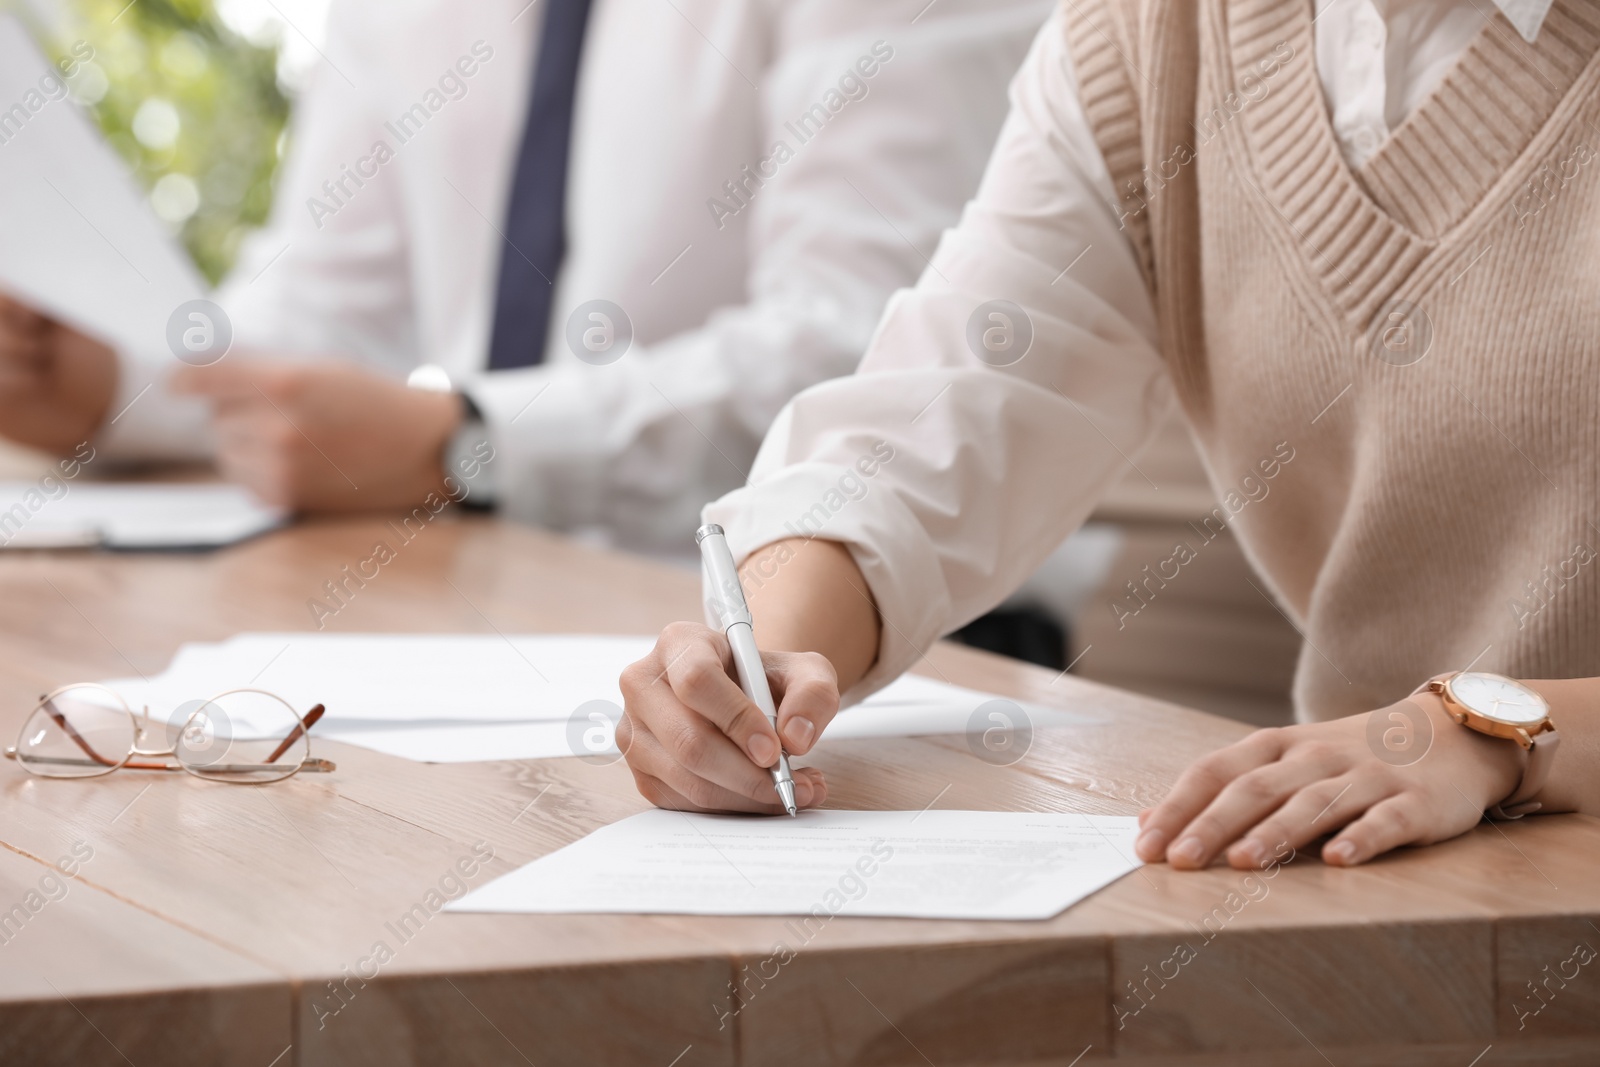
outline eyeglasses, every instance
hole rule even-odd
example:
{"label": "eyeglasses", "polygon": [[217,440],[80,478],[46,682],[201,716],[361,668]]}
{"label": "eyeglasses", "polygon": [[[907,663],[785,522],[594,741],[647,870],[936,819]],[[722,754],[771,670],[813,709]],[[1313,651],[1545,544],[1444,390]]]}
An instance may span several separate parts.
{"label": "eyeglasses", "polygon": [[[332,772],[334,763],[310,756],[308,730],[324,715],[324,705],[317,704],[302,718],[284,699],[262,689],[236,689],[181,706],[167,724],[134,713],[120,694],[100,684],[73,684],[44,695],[25,722],[15,745],[6,749],[5,755],[36,776],[51,778],[91,778],[123,769],[184,771],[204,779],[240,784],[268,784],[302,772]],[[140,748],[152,730],[166,730],[167,748]]]}

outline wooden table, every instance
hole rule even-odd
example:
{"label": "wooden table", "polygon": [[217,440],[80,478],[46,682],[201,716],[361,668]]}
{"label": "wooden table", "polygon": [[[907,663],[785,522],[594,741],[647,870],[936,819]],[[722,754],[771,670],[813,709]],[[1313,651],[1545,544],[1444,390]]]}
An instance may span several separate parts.
{"label": "wooden table", "polygon": [[[1577,945],[1600,948],[1600,821],[1574,816],[1535,818],[1342,872],[1302,856],[1268,880],[1223,869],[1191,874],[1146,867],[1051,921],[1019,924],[834,918],[802,946],[782,918],[433,915],[428,898],[477,847],[494,855],[465,880],[475,885],[643,807],[624,766],[561,760],[429,766],[324,742],[339,771],[254,790],[131,771],[90,782],[37,781],[5,762],[0,775],[0,1064],[220,1064],[261,1067],[307,1064],[902,1065],[1009,1064],[1422,1065],[1600,1063],[1600,962],[1572,963]],[[241,630],[312,630],[307,599],[391,532],[375,521],[314,524],[211,555],[9,555],[0,560],[4,596],[0,728],[7,742],[32,699],[56,683],[161,670],[182,640],[216,640]],[[938,649],[924,669],[951,681],[1077,712],[1079,725],[1039,732],[1022,762],[1002,768],[975,759],[961,736],[825,743],[817,753],[838,807],[1020,809],[1131,813],[1157,799],[1188,759],[1243,734],[1241,725],[954,647]],[[472,517],[427,527],[328,626],[340,630],[648,632],[699,610],[692,575]],[[52,863],[93,852],[58,882]],[[798,951],[780,966],[770,961],[778,941]]]}

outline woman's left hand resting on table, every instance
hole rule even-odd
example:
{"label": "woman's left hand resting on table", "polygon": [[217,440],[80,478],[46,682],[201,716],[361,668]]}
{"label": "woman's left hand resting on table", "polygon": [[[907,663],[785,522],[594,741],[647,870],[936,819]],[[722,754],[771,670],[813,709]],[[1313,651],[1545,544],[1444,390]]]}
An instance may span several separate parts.
{"label": "woman's left hand resting on table", "polygon": [[[1527,756],[1516,742],[1487,737],[1455,723],[1435,694],[1421,693],[1407,700],[1425,711],[1432,736],[1423,756],[1403,766],[1379,756],[1381,728],[1368,731],[1371,716],[1389,724],[1407,701],[1369,713],[1329,721],[1262,730],[1197,761],[1184,772],[1164,801],[1141,814],[1136,853],[1149,863],[1164,859],[1178,869],[1202,869],[1221,855],[1234,868],[1253,869],[1282,858],[1284,844],[1297,850],[1320,837],[1338,831],[1322,848],[1322,860],[1334,866],[1353,866],[1400,846],[1430,844],[1462,834],[1481,821],[1485,810],[1510,795],[1520,781]],[[1552,703],[1552,714],[1564,735],[1581,734],[1579,716],[1563,716],[1574,702],[1557,700],[1551,689],[1588,695],[1592,679],[1531,683]],[[1582,810],[1557,785],[1556,776],[1589,755],[1584,744],[1569,743],[1556,761],[1557,770],[1541,796],[1544,812]]]}

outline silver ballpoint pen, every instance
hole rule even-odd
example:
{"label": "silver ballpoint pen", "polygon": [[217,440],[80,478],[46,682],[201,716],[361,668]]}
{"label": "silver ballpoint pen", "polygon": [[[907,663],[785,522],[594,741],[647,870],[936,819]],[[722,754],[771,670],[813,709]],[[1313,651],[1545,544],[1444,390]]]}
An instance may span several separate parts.
{"label": "silver ballpoint pen", "polygon": [[[706,581],[705,597],[709,615],[723,628],[731,647],[739,682],[746,695],[758,706],[777,731],[776,710],[759,650],[754,639],[752,621],[735,563],[720,525],[708,524],[697,529],[696,540],[700,548]],[[781,749],[781,736],[778,762],[770,771],[775,790],[789,815],[797,815],[794,784],[787,756]]]}

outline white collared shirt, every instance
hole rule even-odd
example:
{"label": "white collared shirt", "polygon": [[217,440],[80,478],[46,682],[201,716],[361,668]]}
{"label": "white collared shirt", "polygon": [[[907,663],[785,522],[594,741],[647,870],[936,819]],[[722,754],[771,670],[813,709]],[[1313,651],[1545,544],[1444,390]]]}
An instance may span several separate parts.
{"label": "white collared shirt", "polygon": [[[303,357],[346,356],[403,379],[420,364],[436,364],[471,394],[486,416],[495,486],[507,514],[567,531],[598,531],[618,544],[647,549],[690,547],[702,504],[744,481],[762,436],[780,407],[803,387],[853,370],[892,292],[912,283],[976,186],[1006,112],[1006,87],[1051,8],[1050,0],[688,0],[594,3],[579,74],[568,188],[568,254],[557,280],[544,366],[485,373],[512,164],[520,143],[542,8],[525,0],[336,0],[321,64],[299,104],[271,224],[251,239],[220,299],[234,321],[235,347]],[[201,447],[204,409],[153,393],[132,406],[101,443],[111,455],[163,455]],[[584,358],[568,341],[569,318],[594,299],[621,306],[631,324],[632,346],[614,363]],[[149,377],[125,373],[119,411]]]}
{"label": "white collared shirt", "polygon": [[[1087,516],[1173,409],[1172,390],[1158,350],[1156,316],[1120,216],[1107,168],[1084,115],[1058,15],[1041,33],[1012,88],[1012,110],[978,194],[949,233],[915,289],[895,294],[862,367],[863,373],[808,389],[780,415],[762,449],[750,486],[708,506],[703,518],[724,525],[737,557],[785,537],[817,533],[849,544],[872,589],[885,624],[879,661],[851,696],[860,697],[901,673],[937,638],[985,612],[1021,583]],[[1314,58],[1335,129],[1349,165],[1359,168],[1431,90],[1492,13],[1472,0],[1317,0]],[[998,292],[1024,307],[1041,350],[1067,354],[1000,375],[977,365],[965,339],[971,310]],[[1522,37],[1534,37],[1550,0],[1496,0]],[[1053,493],[1021,496],[1006,486],[1055,486]],[[1048,441],[1021,436],[1021,426],[1050,426]]]}
{"label": "white collared shirt", "polygon": [[[1358,169],[1436,86],[1485,22],[1483,10],[1469,0],[1317,0],[1314,36],[1317,69],[1329,107],[1332,125],[1348,163]],[[1531,42],[1547,13],[1551,0],[1504,0],[1498,5],[1517,29]]]}

